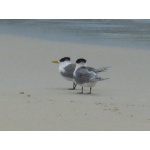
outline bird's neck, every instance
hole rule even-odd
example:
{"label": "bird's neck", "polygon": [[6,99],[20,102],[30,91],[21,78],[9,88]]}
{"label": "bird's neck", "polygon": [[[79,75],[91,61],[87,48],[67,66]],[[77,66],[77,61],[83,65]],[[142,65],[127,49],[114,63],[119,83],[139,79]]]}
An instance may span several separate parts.
{"label": "bird's neck", "polygon": [[79,63],[81,64],[76,64],[75,72],[78,68],[79,68],[83,66],[87,66],[86,65],[85,63]]}
{"label": "bird's neck", "polygon": [[71,62],[69,61],[65,61],[67,62],[63,62],[59,64],[59,72],[62,72],[67,65],[71,64]]}

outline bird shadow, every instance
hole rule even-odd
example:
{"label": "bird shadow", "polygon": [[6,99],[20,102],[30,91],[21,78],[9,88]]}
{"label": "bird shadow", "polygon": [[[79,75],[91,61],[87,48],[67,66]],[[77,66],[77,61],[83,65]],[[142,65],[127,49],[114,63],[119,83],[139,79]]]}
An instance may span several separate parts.
{"label": "bird shadow", "polygon": [[77,95],[81,96],[79,95],[84,96],[100,96],[100,94],[98,93],[90,93],[86,92],[82,93],[78,91],[81,91],[80,90],[72,92],[72,94]]}
{"label": "bird shadow", "polygon": [[55,90],[68,91],[76,91],[78,89],[66,88],[51,88]]}
{"label": "bird shadow", "polygon": [[81,95],[86,96],[92,96],[90,97],[95,96],[107,96],[110,94],[105,91],[95,91],[97,92],[93,91],[92,93],[88,93],[90,92],[86,91],[82,93],[81,94],[81,89],[77,89],[73,90],[69,88],[51,88],[54,90],[62,91],[66,91],[65,95],[66,94],[80,95],[83,96]]}

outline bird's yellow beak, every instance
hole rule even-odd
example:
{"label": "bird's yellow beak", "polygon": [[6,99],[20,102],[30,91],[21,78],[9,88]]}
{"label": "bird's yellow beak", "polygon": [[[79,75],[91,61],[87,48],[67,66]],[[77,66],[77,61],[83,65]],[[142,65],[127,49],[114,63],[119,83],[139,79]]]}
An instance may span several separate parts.
{"label": "bird's yellow beak", "polygon": [[58,60],[55,60],[51,62],[54,63],[59,64],[59,61]]}

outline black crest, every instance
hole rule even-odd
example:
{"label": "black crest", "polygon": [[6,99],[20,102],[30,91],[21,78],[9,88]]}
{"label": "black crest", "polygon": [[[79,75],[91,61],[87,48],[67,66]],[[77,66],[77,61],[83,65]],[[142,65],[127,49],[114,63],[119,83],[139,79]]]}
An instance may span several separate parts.
{"label": "black crest", "polygon": [[58,61],[63,62],[67,60],[70,61],[70,57],[66,57],[62,58]]}
{"label": "black crest", "polygon": [[86,60],[82,58],[79,59],[78,60],[77,58],[76,63],[82,63],[80,62],[86,63]]}

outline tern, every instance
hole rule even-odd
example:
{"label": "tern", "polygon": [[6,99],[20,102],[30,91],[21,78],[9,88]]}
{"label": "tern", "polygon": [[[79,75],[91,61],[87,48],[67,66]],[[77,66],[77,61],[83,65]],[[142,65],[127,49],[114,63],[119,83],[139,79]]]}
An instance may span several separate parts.
{"label": "tern", "polygon": [[83,94],[83,87],[90,87],[90,91],[89,94],[91,94],[92,87],[96,85],[95,84],[99,81],[105,80],[110,78],[104,78],[98,77],[98,73],[101,72],[102,72],[108,69],[110,67],[104,67],[97,69],[95,69],[91,67],[86,66],[86,60],[82,58],[79,59],[76,62],[76,66],[75,70],[73,74],[75,80],[77,84],[81,86],[82,88],[81,94]]}
{"label": "tern", "polygon": [[75,90],[77,84],[76,83],[73,76],[73,73],[75,69],[76,64],[71,63],[71,61],[70,57],[64,57],[59,60],[60,61],[56,60],[52,61],[52,63],[56,63],[59,64],[59,71],[62,77],[63,77],[67,80],[69,81],[73,81],[73,88],[69,89],[71,90]]}

